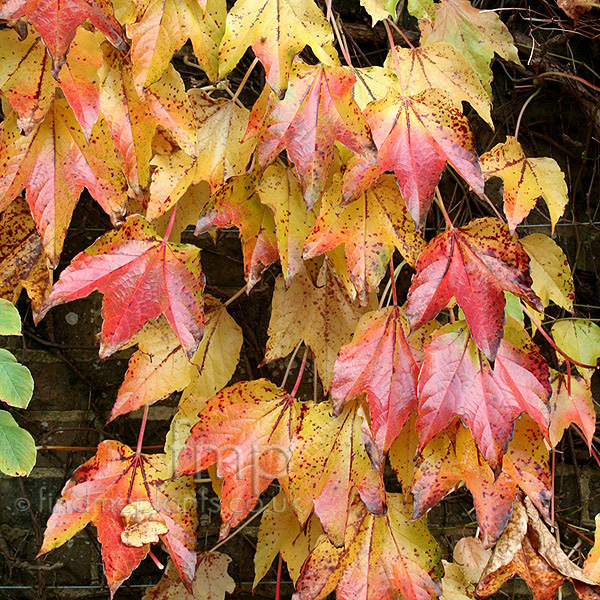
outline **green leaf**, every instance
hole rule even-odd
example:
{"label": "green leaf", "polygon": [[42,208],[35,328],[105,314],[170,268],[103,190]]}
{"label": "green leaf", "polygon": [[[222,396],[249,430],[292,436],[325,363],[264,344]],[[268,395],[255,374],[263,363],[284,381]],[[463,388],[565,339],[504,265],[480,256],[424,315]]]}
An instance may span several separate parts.
{"label": "green leaf", "polygon": [[[557,321],[552,328],[552,336],[557,346],[571,358],[579,362],[591,365],[594,365],[600,356],[600,327],[593,322],[583,319],[578,319],[574,320],[567,320]],[[577,367],[584,379],[589,383],[595,370]]]}
{"label": "green leaf", "polygon": [[30,401],[33,393],[34,382],[30,372],[26,367],[18,363],[16,359],[11,353],[4,349],[0,348],[0,399],[11,406],[22,408],[26,408]]}
{"label": "green leaf", "polygon": [[0,411],[0,470],[10,476],[25,476],[30,473],[36,461],[36,451],[35,442],[32,436],[18,425],[10,413],[6,411]]}
{"label": "green leaf", "polygon": [[10,301],[0,298],[0,335],[21,335],[21,321],[20,316],[17,310]]}

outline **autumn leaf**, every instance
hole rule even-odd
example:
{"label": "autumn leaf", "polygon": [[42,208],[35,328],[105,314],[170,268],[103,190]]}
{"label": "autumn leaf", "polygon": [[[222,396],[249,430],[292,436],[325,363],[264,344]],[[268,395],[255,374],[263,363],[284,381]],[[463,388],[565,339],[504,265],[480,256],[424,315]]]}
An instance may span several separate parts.
{"label": "autumn leaf", "polygon": [[350,276],[362,302],[366,301],[368,294],[376,290],[384,275],[395,247],[410,264],[414,265],[419,254],[425,246],[425,242],[421,235],[416,232],[413,220],[407,212],[402,196],[393,176],[389,174],[385,174],[359,198],[345,205],[341,205],[342,199],[339,175],[334,175],[332,182],[324,192],[320,214],[306,241],[303,255],[305,259],[313,258],[331,250],[341,244],[345,244],[344,251]]}
{"label": "autumn leaf", "polygon": [[197,473],[216,463],[218,476],[224,479],[221,501],[221,539],[225,537],[231,528],[242,522],[255,506],[261,493],[269,486],[274,479],[285,475],[291,439],[298,426],[299,409],[295,400],[284,390],[264,379],[237,383],[219,392],[209,400],[198,421],[193,427],[185,447],[179,455],[178,474]]}
{"label": "autumn leaf", "polygon": [[389,510],[383,517],[370,514],[361,503],[353,503],[343,545],[337,548],[327,537],[321,540],[304,564],[293,600],[321,600],[335,590],[339,600],[395,600],[400,593],[405,600],[426,600],[440,594],[440,587],[432,577],[439,561],[439,552],[436,543],[427,530],[424,520],[413,522],[407,517],[400,495],[387,493],[386,502]]}
{"label": "autumn leaf", "polygon": [[230,556],[217,552],[200,552],[197,557],[196,571],[191,586],[191,594],[181,580],[172,561],[168,562],[164,575],[155,586],[147,590],[142,600],[224,600],[226,593],[232,594],[235,589],[235,583],[228,573],[228,567],[231,561]]}
{"label": "autumn leaf", "polygon": [[225,30],[219,50],[219,78],[223,78],[232,71],[250,46],[265,68],[268,83],[278,94],[286,89],[292,59],[308,45],[312,50],[318,60],[326,64],[336,63],[332,46],[333,42],[333,32],[322,11],[312,0],[238,0],[227,14]]}
{"label": "autumn leaf", "polygon": [[97,454],[78,469],[65,486],[49,520],[39,554],[45,553],[64,544],[90,522],[96,527],[102,548],[104,567],[112,597],[116,591],[149,552],[149,542],[138,547],[124,542],[125,523],[121,515],[122,509],[135,502],[149,503],[155,519],[159,518],[166,526],[167,532],[159,536],[167,547],[181,578],[189,584],[193,578],[196,561],[195,548],[196,511],[188,509],[196,504],[192,477],[166,481],[164,455],[138,455],[129,448],[116,441],[103,441],[98,446]]}
{"label": "autumn leaf", "polygon": [[573,376],[569,377],[559,373],[554,373],[552,380],[551,414],[549,432],[550,441],[555,448],[560,441],[566,429],[572,424],[577,425],[590,449],[591,447],[596,427],[596,413],[589,383],[579,377]]}
{"label": "autumn leaf", "polygon": [[487,92],[491,96],[491,88],[492,72],[490,63],[495,53],[505,59],[519,64],[518,54],[512,36],[495,11],[483,11],[472,6],[469,0],[443,0],[435,5],[435,15],[433,20],[423,18],[418,22],[421,29],[421,46],[425,47],[438,42],[445,42],[451,44],[470,62]]}
{"label": "autumn leaf", "polygon": [[413,412],[392,444],[388,452],[388,460],[402,488],[402,493],[405,503],[412,502],[411,488],[415,472],[418,449],[418,433],[415,426],[417,413]]}
{"label": "autumn leaf", "polygon": [[466,600],[474,598],[474,587],[470,581],[466,578],[462,565],[460,565],[443,560],[444,572],[444,576],[442,579],[442,591],[441,600]]}
{"label": "autumn leaf", "polygon": [[361,0],[361,4],[371,17],[373,26],[378,22],[390,18],[395,19],[396,15],[396,5],[398,4],[398,0]]}
{"label": "autumn leaf", "polygon": [[528,268],[529,258],[518,241],[511,237],[506,226],[496,219],[488,217],[471,221],[467,226],[449,229],[435,237],[420,255],[416,265],[417,274],[413,279],[409,292],[406,312],[413,332],[432,319],[454,298],[462,309],[474,339],[479,347],[490,360],[494,360],[503,334],[505,300],[503,291],[509,291],[526,301],[537,310],[543,310],[543,306],[531,288],[532,283]]}
{"label": "autumn leaf", "polygon": [[325,389],[329,387],[337,354],[342,345],[349,342],[362,314],[374,308],[373,300],[363,308],[356,302],[351,302],[343,288],[342,284],[329,263],[325,261],[318,274],[315,285],[305,269],[298,272],[287,289],[283,277],[276,279],[265,356],[266,362],[285,357],[291,353],[301,339],[314,353],[319,375]]}
{"label": "autumn leaf", "polygon": [[301,427],[292,440],[290,465],[288,469],[290,502],[302,526],[306,523],[313,509],[328,537],[336,547],[343,544],[354,488],[370,511],[378,515],[385,512],[385,496],[379,456],[363,410],[357,403],[352,403],[343,409],[337,417],[333,417],[333,408],[331,402],[324,402],[311,407],[303,417]]}
{"label": "autumn leaf", "polygon": [[600,581],[599,565],[598,561],[600,557],[600,529],[599,525],[600,521],[600,513],[595,518],[595,527],[594,544],[586,558],[583,567],[583,571],[587,576],[596,581]]}
{"label": "autumn leaf", "polygon": [[484,547],[480,539],[475,537],[462,537],[455,545],[453,552],[453,559],[463,572],[467,580],[472,583],[477,583],[480,579],[484,569],[490,558],[492,551]]}
{"label": "autumn leaf", "polygon": [[116,48],[126,51],[129,47],[122,35],[121,27],[114,17],[112,3],[106,0],[13,0],[2,3],[0,7],[0,19],[6,20],[26,17],[42,38],[52,58],[52,74],[56,79],[65,62],[67,53],[72,42],[75,37],[78,26],[88,19],[97,29],[101,31]]}
{"label": "autumn leaf", "polygon": [[486,179],[493,177],[500,177],[504,185],[504,211],[512,234],[516,227],[530,212],[534,207],[538,198],[542,197],[548,206],[553,233],[556,224],[563,213],[568,202],[567,187],[563,173],[554,159],[548,158],[527,158],[519,142],[513,136],[508,136],[506,142],[499,144],[481,156],[481,165]]}
{"label": "autumn leaf", "polygon": [[366,119],[352,97],[352,88],[356,78],[346,67],[321,65],[310,66],[298,61],[293,65],[290,77],[290,84],[282,101],[276,101],[266,120],[257,148],[259,162],[263,165],[270,164],[284,148],[298,171],[307,207],[311,209],[324,190],[334,156],[334,142],[337,140],[353,151],[365,156],[369,160],[375,161],[375,149]]}
{"label": "autumn leaf", "polygon": [[57,265],[73,211],[84,186],[115,222],[123,216],[126,185],[121,173],[105,123],[101,120],[95,125],[88,143],[67,103],[63,100],[56,100],[42,123],[28,136],[21,136],[16,127],[16,117],[14,112],[4,120],[0,134],[0,159],[7,166],[0,177],[0,209],[4,209],[23,189],[27,188],[26,196],[46,252],[53,266]]}
{"label": "autumn leaf", "polygon": [[39,320],[54,306],[84,297],[97,290],[104,294],[102,313],[103,321],[100,356],[105,358],[120,348],[150,320],[164,314],[189,358],[193,357],[202,336],[204,323],[202,293],[205,281],[200,265],[200,250],[194,246],[168,243],[160,239],[142,216],[132,215],[120,229],[108,232],[87,249],[76,256],[68,267],[63,271],[50,296],[40,311]]}
{"label": "autumn leaf", "polygon": [[189,38],[199,64],[206,72],[210,80],[215,80],[217,75],[217,49],[222,36],[226,10],[225,0],[206,0],[204,9],[198,0],[152,0],[138,21],[127,26],[127,33],[131,40],[131,58],[133,66],[133,76],[135,87],[139,93],[159,79],[169,64],[173,55]]}
{"label": "autumn leaf", "polygon": [[483,177],[474,145],[474,139],[467,120],[456,107],[448,94],[440,89],[429,89],[412,96],[406,96],[391,88],[384,98],[370,103],[364,111],[378,149],[378,165],[382,171],[392,170],[396,175],[402,194],[409,212],[419,227],[422,225],[433,198],[434,190],[447,163],[451,164],[477,194],[483,194]]}
{"label": "autumn leaf", "polygon": [[334,414],[339,414],[345,404],[364,392],[370,407],[371,426],[375,440],[381,452],[387,452],[393,442],[400,433],[410,414],[417,406],[416,386],[419,369],[406,339],[409,328],[407,320],[402,309],[394,306],[368,313],[361,318],[351,343],[341,348],[336,361],[331,386],[331,392],[334,403]]}
{"label": "autumn leaf", "polygon": [[[552,327],[552,336],[557,346],[571,358],[583,364],[595,365],[600,357],[600,327],[593,322],[583,319],[575,319],[573,320],[562,320],[556,321]],[[578,367],[582,376],[589,384],[595,369]],[[558,355],[559,360],[563,360],[564,357]]]}

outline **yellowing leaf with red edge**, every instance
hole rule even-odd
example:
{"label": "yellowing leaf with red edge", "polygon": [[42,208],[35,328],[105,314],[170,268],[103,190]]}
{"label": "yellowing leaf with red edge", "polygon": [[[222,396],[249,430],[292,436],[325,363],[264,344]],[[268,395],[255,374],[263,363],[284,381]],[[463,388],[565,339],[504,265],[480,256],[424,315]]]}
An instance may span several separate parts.
{"label": "yellowing leaf with red edge", "polygon": [[192,594],[185,586],[170,560],[162,577],[156,585],[147,590],[142,600],[224,600],[226,593],[231,594],[235,591],[235,582],[228,574],[228,567],[232,560],[228,555],[217,552],[212,551],[198,553],[196,571],[191,586]]}
{"label": "yellowing leaf with red edge", "polygon": [[534,207],[539,197],[544,199],[548,207],[553,232],[556,224],[563,214],[568,201],[568,191],[563,172],[553,158],[527,158],[519,142],[513,136],[508,136],[506,142],[499,144],[481,156],[481,165],[486,179],[497,177],[502,179],[504,186],[504,211],[512,233]]}
{"label": "yellowing leaf with red edge", "polygon": [[385,174],[360,197],[346,205],[342,205],[341,178],[335,174],[331,184],[324,192],[320,215],[306,241],[303,255],[305,259],[313,258],[331,250],[341,244],[345,244],[344,253],[347,260],[349,273],[360,298],[364,303],[368,294],[376,290],[386,272],[387,266],[395,248],[399,250],[408,263],[414,265],[419,254],[426,245],[421,235],[416,232],[414,222],[407,211],[393,174]]}
{"label": "yellowing leaf with red edge", "polygon": [[104,114],[128,182],[136,195],[140,195],[149,183],[150,174],[149,166],[152,155],[152,140],[156,127],[156,122],[148,106],[138,95],[133,86],[130,60],[107,44],[102,45],[104,61],[99,73],[100,84],[100,103]]}
{"label": "yellowing leaf with red edge", "polygon": [[98,446],[97,454],[76,470],[65,486],[48,522],[40,554],[45,553],[63,544],[91,522],[96,527],[101,544],[105,573],[112,596],[150,550],[148,542],[140,547],[124,544],[121,534],[125,531],[126,523],[121,516],[122,508],[135,502],[148,502],[167,527],[167,533],[160,535],[160,539],[165,543],[181,577],[189,584],[193,577],[196,560],[195,552],[197,519],[196,515],[194,485],[191,476],[167,481],[163,454],[137,456],[130,448],[116,441],[103,441]]}
{"label": "yellowing leaf with red edge", "polygon": [[244,174],[254,147],[254,139],[241,142],[248,123],[248,110],[225,98],[214,99],[200,90],[192,90],[187,94],[195,117],[194,126],[195,142],[194,159],[182,151],[169,156],[157,156],[152,163],[158,168],[153,172],[148,209],[148,218],[153,220],[168,211],[177,201],[192,183],[196,184],[203,180],[208,182],[212,193],[216,191],[230,178]]}
{"label": "yellowing leaf with red edge", "polygon": [[548,306],[550,300],[562,308],[572,313],[574,309],[573,304],[575,298],[573,278],[569,264],[563,251],[553,239],[546,235],[540,234],[532,234],[520,239],[521,243],[530,258],[530,268],[533,290],[541,300],[544,307]]}
{"label": "yellowing leaf with red edge", "polygon": [[438,433],[459,417],[469,428],[480,450],[491,465],[496,466],[500,463],[512,434],[515,419],[523,412],[528,412],[540,425],[543,429],[547,430],[549,412],[546,403],[549,397],[548,368],[540,352],[518,323],[511,319],[507,328],[507,335],[500,348],[493,371],[477,348],[464,321],[449,324],[434,333],[431,342],[425,348],[425,359],[419,376],[417,422],[421,450]]}
{"label": "yellowing leaf with red edge", "polygon": [[261,202],[271,208],[274,214],[277,236],[277,244],[284,278],[289,282],[302,267],[302,254],[306,238],[315,222],[316,216],[313,210],[307,211],[300,184],[292,170],[277,164],[272,164],[266,169],[256,190]]}
{"label": "yellowing leaf with red edge", "polygon": [[413,278],[409,291],[406,311],[413,332],[432,319],[454,298],[462,309],[476,343],[490,360],[494,360],[503,335],[505,298],[503,292],[508,291],[525,300],[537,310],[543,310],[543,306],[531,288],[532,283],[529,271],[529,258],[518,241],[510,236],[508,229],[501,221],[490,217],[474,220],[464,227],[449,229],[435,237],[420,255],[416,265],[417,274]]}
{"label": "yellowing leaf with red edge", "polygon": [[492,72],[490,63],[495,53],[506,59],[519,64],[518,54],[512,36],[497,14],[492,10],[481,10],[472,6],[469,0],[443,0],[435,6],[435,16],[433,20],[424,19],[419,22],[422,34],[420,42],[423,47],[440,42],[445,42],[452,45],[470,62],[486,90],[491,98],[491,88]]}
{"label": "yellowing leaf with red edge", "polygon": [[336,361],[331,386],[331,393],[334,403],[334,414],[339,414],[345,404],[364,392],[370,407],[371,430],[380,451],[385,453],[399,434],[410,414],[417,406],[416,386],[419,369],[406,339],[409,328],[403,309],[393,306],[368,313],[361,318],[351,343],[341,348]]}
{"label": "yellowing leaf with red edge", "polygon": [[100,108],[97,70],[102,66],[102,56],[98,42],[94,34],[83,29],[79,30],[71,45],[65,66],[56,82],[51,73],[51,60],[41,39],[32,34],[21,42],[13,29],[4,29],[0,38],[0,90],[18,114],[17,126],[26,135],[31,133],[37,124],[43,120],[49,109],[55,96],[55,87],[60,86],[87,138],[98,118]]}
{"label": "yellowing leaf with red edge", "polygon": [[24,198],[18,196],[0,216],[0,297],[16,302],[21,290],[21,286],[25,287],[31,301],[32,309],[35,315],[51,291],[52,279],[46,256],[43,251],[40,237],[37,231],[27,203]]}
{"label": "yellowing leaf with red edge", "polygon": [[468,102],[493,129],[493,124],[490,112],[490,97],[482,85],[473,68],[461,53],[449,43],[439,42],[415,48],[405,48],[398,46],[395,51],[389,53],[384,65],[398,76],[397,88],[404,91],[405,95],[414,95],[431,88],[440,88],[449,94],[458,109],[462,111],[462,101]]}
{"label": "yellowing leaf with red edge", "polygon": [[[595,365],[600,357],[600,327],[594,322],[583,319],[568,320],[556,321],[552,327],[552,337],[559,348],[571,358],[583,364]],[[580,373],[585,380],[590,384],[594,370],[581,367],[577,367]],[[558,359],[562,362],[565,358],[557,353]]]}
{"label": "yellowing leaf with red edge", "polygon": [[263,271],[279,258],[275,223],[273,213],[269,207],[261,203],[256,193],[257,173],[253,172],[230,179],[211,199],[200,215],[195,230],[195,235],[232,225],[239,227],[244,261],[244,273],[249,291],[259,281]]}
{"label": "yellowing leaf with red edge", "polygon": [[329,387],[337,354],[342,345],[349,342],[361,316],[375,307],[375,298],[372,296],[368,305],[362,308],[357,301],[353,302],[349,299],[340,280],[327,259],[320,270],[315,284],[305,269],[298,272],[287,289],[283,277],[278,278],[275,285],[265,356],[266,362],[285,357],[291,353],[301,339],[310,347],[314,354],[319,375],[325,389]]}
{"label": "yellowing leaf with red edge", "polygon": [[42,38],[52,58],[52,74],[57,77],[60,70],[66,61],[66,56],[72,42],[75,37],[77,28],[88,19],[97,29],[101,31],[114,46],[121,50],[127,50],[128,46],[122,35],[121,27],[114,17],[112,3],[108,0],[5,0],[0,6],[0,19],[4,20],[17,19],[25,16],[35,28]]}
{"label": "yellowing leaf with red edge", "polygon": [[589,447],[591,447],[596,427],[596,415],[590,385],[583,379],[574,375],[569,378],[563,374],[557,372],[553,373],[552,384],[551,413],[549,432],[550,441],[554,447],[559,443],[563,436],[564,432],[571,424],[575,424],[581,432]]}
{"label": "yellowing leaf with red edge", "polygon": [[53,266],[57,265],[74,208],[82,191],[85,186],[114,221],[119,221],[125,212],[125,184],[105,122],[101,119],[95,124],[88,144],[66,100],[55,100],[44,121],[28,136],[21,136],[17,130],[15,114],[11,113],[3,122],[0,134],[0,161],[6,166],[0,177],[0,211],[4,209],[23,189],[27,188],[26,195],[45,250]]}
{"label": "yellowing leaf with red edge", "polygon": [[352,505],[343,547],[335,547],[328,538],[322,539],[304,564],[293,600],[322,600],[335,590],[338,600],[395,600],[400,596],[405,600],[427,600],[438,596],[442,590],[433,578],[439,562],[439,550],[435,541],[427,529],[424,519],[417,522],[411,521],[399,494],[387,494],[387,515],[376,516],[368,512],[359,501]]}
{"label": "yellowing leaf with red edge", "polygon": [[150,320],[164,314],[189,358],[193,356],[203,335],[204,321],[202,293],[205,281],[200,264],[200,250],[196,246],[169,243],[160,239],[144,218],[133,214],[120,229],[108,232],[86,250],[78,254],[62,273],[51,294],[40,311],[39,320],[54,306],[84,297],[97,290],[104,294],[102,310],[103,322],[100,355],[103,359],[121,348]]}
{"label": "yellowing leaf with red edge", "polygon": [[466,117],[456,107],[448,93],[438,89],[429,89],[413,96],[406,96],[390,88],[385,98],[370,103],[364,111],[378,149],[378,165],[382,171],[390,170],[395,173],[408,210],[419,227],[423,223],[432,200],[435,188],[447,163],[451,164],[478,195],[484,192],[483,177],[475,149],[473,135]]}
{"label": "yellowing leaf with red edge", "polygon": [[347,67],[318,65],[310,66],[297,60],[292,68],[290,84],[282,101],[277,101],[266,119],[265,128],[262,132],[257,149],[259,161],[263,165],[270,164],[284,148],[298,171],[308,209],[312,208],[324,190],[334,156],[334,142],[337,140],[353,151],[363,155],[370,160],[375,160],[375,149],[366,119],[352,97],[352,90],[355,80],[353,73]]}
{"label": "yellowing leaf with red edge", "polygon": [[136,22],[127,26],[127,33],[131,40],[131,57],[133,65],[134,81],[138,93],[158,80],[169,64],[174,53],[181,48],[189,38],[199,64],[206,72],[210,80],[215,80],[217,75],[217,49],[222,36],[226,9],[225,0],[208,0],[204,9],[198,0],[153,0],[149,4],[141,18]]}
{"label": "yellowing leaf with red edge", "polygon": [[379,454],[368,426],[364,412],[357,402],[347,405],[337,417],[333,417],[333,405],[327,401],[311,407],[304,416],[299,430],[292,440],[291,457],[288,469],[290,502],[301,524],[306,523],[313,509],[328,537],[336,547],[343,545],[353,496],[353,489],[357,491],[368,510],[378,515],[385,513],[385,495]]}
{"label": "yellowing leaf with red edge", "polygon": [[230,529],[242,522],[255,506],[261,493],[265,491],[274,479],[285,476],[289,454],[291,438],[299,425],[299,409],[296,401],[284,390],[264,379],[240,382],[222,390],[209,400],[198,421],[193,427],[185,447],[179,454],[178,474],[197,473],[216,463],[218,476],[224,478],[221,500],[221,540],[227,535]]}
{"label": "yellowing leaf with red edge", "polygon": [[303,50],[306,45],[310,46],[317,59],[323,63],[330,64],[338,62],[332,47],[333,41],[333,32],[322,11],[312,0],[238,0],[227,14],[225,31],[219,50],[219,78],[223,78],[232,71],[250,46],[265,68],[268,83],[278,94],[287,87],[292,59]]}

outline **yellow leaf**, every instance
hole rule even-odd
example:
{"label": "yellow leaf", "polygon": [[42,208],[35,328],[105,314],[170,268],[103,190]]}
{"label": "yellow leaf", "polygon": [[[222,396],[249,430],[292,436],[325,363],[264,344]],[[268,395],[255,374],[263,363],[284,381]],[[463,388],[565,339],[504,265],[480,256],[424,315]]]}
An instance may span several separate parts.
{"label": "yellow leaf", "polygon": [[594,544],[585,560],[583,567],[583,572],[592,579],[600,583],[600,514],[597,514],[595,518],[595,526],[596,524],[595,533]]}
{"label": "yellow leaf", "polygon": [[461,567],[457,564],[448,562],[444,560],[443,563],[445,573],[442,579],[442,591],[441,600],[462,600],[474,598],[474,586],[467,579]]}
{"label": "yellow leaf", "polygon": [[[552,336],[557,346],[571,358],[581,363],[595,365],[600,355],[600,327],[594,323],[590,321],[583,319],[556,321],[552,328]],[[580,367],[577,368],[585,380],[590,383],[594,370]],[[558,355],[559,360],[563,360],[562,356]]]}

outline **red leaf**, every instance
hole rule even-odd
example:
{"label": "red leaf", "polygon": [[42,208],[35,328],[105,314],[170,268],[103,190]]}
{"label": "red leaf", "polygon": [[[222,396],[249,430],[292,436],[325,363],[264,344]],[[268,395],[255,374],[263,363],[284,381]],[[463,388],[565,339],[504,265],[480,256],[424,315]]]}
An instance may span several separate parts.
{"label": "red leaf", "polygon": [[102,308],[103,322],[100,355],[103,359],[120,348],[150,320],[164,314],[179,339],[189,358],[193,356],[202,336],[204,323],[202,293],[205,281],[200,265],[200,250],[192,245],[169,244],[160,239],[143,217],[133,214],[120,229],[107,233],[85,251],[78,254],[62,273],[51,294],[40,311],[39,320],[54,306],[87,296],[96,289],[105,295]]}
{"label": "red leaf", "polygon": [[525,300],[538,310],[543,310],[542,304],[531,288],[532,283],[528,268],[529,259],[519,242],[510,236],[507,227],[497,219],[489,218],[476,219],[464,227],[449,229],[435,237],[420,255],[416,265],[417,273],[410,287],[406,312],[413,332],[432,319],[455,297],[464,314],[476,343],[490,360],[494,360],[503,335],[505,298],[502,291],[507,290]]}

